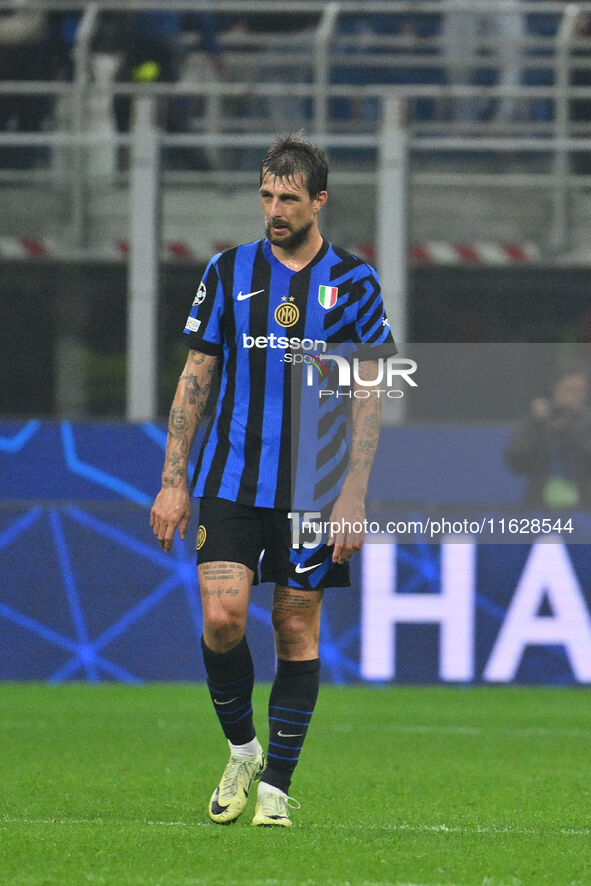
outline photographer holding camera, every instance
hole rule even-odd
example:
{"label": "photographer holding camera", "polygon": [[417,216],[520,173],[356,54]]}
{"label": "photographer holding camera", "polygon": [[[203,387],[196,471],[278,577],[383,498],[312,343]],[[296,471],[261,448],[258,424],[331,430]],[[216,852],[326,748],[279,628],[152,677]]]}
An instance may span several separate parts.
{"label": "photographer holding camera", "polygon": [[523,503],[529,507],[588,509],[591,505],[591,411],[587,404],[589,381],[586,370],[575,366],[565,369],[555,378],[549,398],[538,397],[531,402],[529,415],[511,440],[505,452],[506,462],[511,469],[527,477]]}

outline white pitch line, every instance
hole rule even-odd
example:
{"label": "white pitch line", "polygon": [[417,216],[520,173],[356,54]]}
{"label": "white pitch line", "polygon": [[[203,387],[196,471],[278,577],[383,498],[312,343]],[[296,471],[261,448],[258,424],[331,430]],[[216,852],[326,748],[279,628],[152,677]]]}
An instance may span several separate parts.
{"label": "white pitch line", "polygon": [[[411,735],[475,735],[560,736],[567,738],[584,738],[591,739],[591,729],[563,726],[439,726],[429,724],[411,723],[382,723],[379,729],[385,732],[399,732]],[[0,732],[11,729],[31,729],[33,725],[43,729],[53,729],[55,724],[48,720],[38,721],[32,725],[30,720],[3,720],[0,726]],[[339,723],[325,724],[318,724],[317,728],[342,733],[359,732],[363,724]],[[161,730],[187,730],[187,722],[164,722],[159,720],[156,725]],[[375,731],[373,725],[370,730]]]}
{"label": "white pitch line", "polygon": [[[470,836],[478,835],[489,836],[509,835],[522,836],[573,836],[591,837],[591,828],[569,828],[541,829],[513,827],[509,825],[498,825],[469,827],[459,826],[449,826],[445,824],[411,824],[407,823],[375,825],[367,824],[362,825],[313,823],[304,825],[307,830],[317,829],[366,832],[373,831],[428,833],[447,833],[455,835]],[[34,819],[1,817],[0,828],[11,824],[69,826],[82,825],[112,825],[116,826],[129,825],[138,825],[156,827],[202,828],[217,829],[216,825],[210,822],[196,821],[169,821],[122,819]]]}

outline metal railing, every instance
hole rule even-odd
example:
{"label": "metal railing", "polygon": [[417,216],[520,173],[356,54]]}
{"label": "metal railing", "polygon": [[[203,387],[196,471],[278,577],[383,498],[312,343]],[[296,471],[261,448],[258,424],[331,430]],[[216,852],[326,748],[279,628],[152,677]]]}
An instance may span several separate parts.
{"label": "metal railing", "polygon": [[[285,119],[283,129],[301,125],[321,144],[356,152],[355,180],[375,180],[375,160],[379,139],[379,108],[385,95],[394,90],[407,107],[408,150],[418,160],[451,153],[458,159],[455,167],[428,169],[418,163],[412,179],[415,186],[490,187],[503,183],[515,188],[545,188],[553,198],[552,249],[560,252],[568,240],[568,200],[583,178],[572,173],[570,158],[591,151],[591,120],[572,121],[572,101],[591,101],[591,87],[572,85],[573,74],[588,67],[584,53],[591,47],[591,36],[583,39],[576,29],[582,15],[591,15],[591,3],[518,2],[520,16],[545,16],[555,22],[554,34],[527,32],[517,41],[521,71],[544,72],[548,84],[515,86],[451,84],[445,79],[446,58],[439,21],[451,11],[471,15],[515,13],[514,0],[491,0],[477,4],[463,0],[404,0],[367,0],[362,4],[348,0],[294,0],[288,9],[291,17],[315,15],[314,28],[286,37],[229,31],[220,35],[220,47],[226,61],[223,77],[212,73],[199,81],[186,76],[174,83],[132,83],[97,77],[93,41],[103,15],[162,10],[164,4],[155,0],[28,0],[17,8],[81,13],[74,46],[72,82],[0,82],[0,96],[47,95],[56,105],[47,132],[0,132],[0,147],[31,145],[50,149],[48,168],[0,170],[0,182],[44,182],[67,191],[71,201],[72,239],[82,245],[86,239],[86,208],[94,180],[105,186],[93,161],[100,150],[114,163],[107,179],[113,184],[126,179],[126,173],[116,162],[117,146],[130,146],[129,134],[116,131],[111,121],[97,119],[97,106],[104,111],[115,97],[156,96],[161,102],[202,100],[206,110],[191,120],[190,131],[163,133],[160,144],[165,148],[206,150],[209,160],[208,170],[174,169],[165,172],[164,182],[247,182],[252,176],[226,155],[266,145],[278,119],[268,112],[274,102],[309,107],[300,119]],[[166,12],[213,12],[222,25],[229,17],[260,13],[286,13],[283,0],[166,0]],[[521,103],[521,114],[511,121],[476,119],[465,122],[452,119],[446,110],[452,102],[485,96],[490,102],[513,99]],[[489,171],[477,166],[468,174],[463,163],[464,156],[481,157],[493,152],[500,158],[519,151],[545,160],[541,166],[533,162],[516,171]],[[346,33],[340,25],[371,16],[395,16],[411,24],[389,34],[366,28],[362,35]],[[497,70],[503,65],[502,46],[490,36],[481,39],[472,66]],[[439,22],[427,35],[419,35],[417,25],[431,19]],[[434,82],[413,83],[410,78],[431,71]],[[532,105],[545,105],[545,117],[532,119]],[[15,8],[12,0],[0,0],[0,11]],[[338,82],[353,79],[361,71],[367,83]],[[431,112],[421,116],[417,109],[427,101]]]}

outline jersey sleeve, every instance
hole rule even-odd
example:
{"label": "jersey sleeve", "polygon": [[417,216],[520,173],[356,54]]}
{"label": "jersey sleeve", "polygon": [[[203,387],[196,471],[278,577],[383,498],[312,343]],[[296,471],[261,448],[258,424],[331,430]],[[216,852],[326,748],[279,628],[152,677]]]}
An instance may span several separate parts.
{"label": "jersey sleeve", "polygon": [[216,262],[218,256],[214,256],[209,263],[198,288],[182,334],[183,340],[188,347],[213,356],[222,355],[224,302],[224,294]]}
{"label": "jersey sleeve", "polygon": [[355,339],[358,345],[354,356],[361,360],[371,360],[395,355],[397,351],[383,303],[380,280],[377,271],[368,265],[362,265],[361,275],[355,285],[359,288],[359,295],[357,303],[357,314],[355,322]]}

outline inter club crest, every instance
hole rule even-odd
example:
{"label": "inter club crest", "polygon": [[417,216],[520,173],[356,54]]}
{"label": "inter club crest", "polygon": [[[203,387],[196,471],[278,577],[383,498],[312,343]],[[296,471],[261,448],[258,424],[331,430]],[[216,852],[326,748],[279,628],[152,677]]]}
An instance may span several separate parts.
{"label": "inter club crest", "polygon": [[275,320],[281,327],[288,328],[296,324],[299,318],[300,314],[298,307],[294,304],[287,302],[279,304],[274,313]]}
{"label": "inter club crest", "polygon": [[318,299],[321,306],[326,310],[331,308],[336,304],[338,293],[338,288],[324,285],[320,285],[318,292]]}

